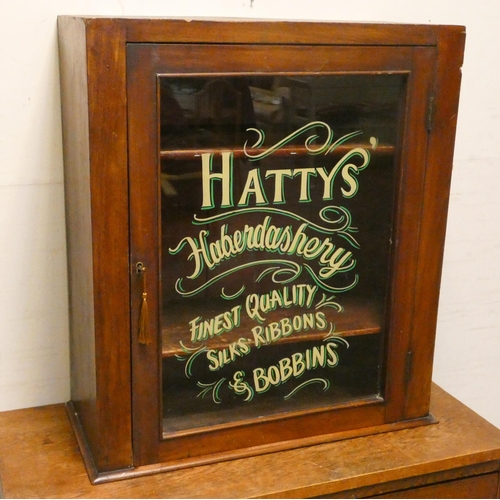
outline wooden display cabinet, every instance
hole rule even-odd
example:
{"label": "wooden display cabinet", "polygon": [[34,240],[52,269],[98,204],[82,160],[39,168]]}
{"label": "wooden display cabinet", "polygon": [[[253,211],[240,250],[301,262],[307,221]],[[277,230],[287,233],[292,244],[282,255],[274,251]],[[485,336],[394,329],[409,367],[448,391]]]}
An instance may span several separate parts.
{"label": "wooden display cabinet", "polygon": [[72,402],[67,405],[92,481],[99,482],[433,422],[429,406],[434,339],[464,39],[463,27],[274,22],[83,18],[61,17],[59,21],[71,316]]}

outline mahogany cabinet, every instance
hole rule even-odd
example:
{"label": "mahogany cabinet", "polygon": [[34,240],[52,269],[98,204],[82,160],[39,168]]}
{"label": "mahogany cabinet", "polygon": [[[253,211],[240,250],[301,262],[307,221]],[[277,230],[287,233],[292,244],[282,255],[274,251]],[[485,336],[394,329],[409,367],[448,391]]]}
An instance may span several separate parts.
{"label": "mahogany cabinet", "polygon": [[433,350],[464,40],[463,27],[248,21],[80,18],[59,17],[71,321],[72,401],[67,405],[92,481],[100,482],[434,422],[429,410]]}

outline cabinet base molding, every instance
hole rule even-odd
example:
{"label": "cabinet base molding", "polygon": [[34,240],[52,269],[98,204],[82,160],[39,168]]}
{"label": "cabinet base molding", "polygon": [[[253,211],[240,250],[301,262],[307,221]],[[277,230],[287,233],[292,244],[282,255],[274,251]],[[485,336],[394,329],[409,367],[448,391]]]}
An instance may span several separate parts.
{"label": "cabinet base molding", "polygon": [[145,476],[194,467],[266,454],[321,444],[332,443],[338,441],[414,428],[419,426],[437,424],[438,420],[431,414],[425,417],[408,421],[357,429],[330,434],[253,447],[191,459],[181,460],[171,463],[160,463],[151,465],[135,467],[107,472],[99,472],[96,468],[86,441],[85,435],[73,403],[70,401],[65,405],[68,418],[81,451],[82,457],[87,473],[92,484],[99,484]]}

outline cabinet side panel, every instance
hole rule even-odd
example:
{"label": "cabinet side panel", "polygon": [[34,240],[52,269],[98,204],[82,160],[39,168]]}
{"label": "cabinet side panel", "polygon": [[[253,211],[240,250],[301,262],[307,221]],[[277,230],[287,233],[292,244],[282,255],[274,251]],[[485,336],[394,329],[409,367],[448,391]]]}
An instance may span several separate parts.
{"label": "cabinet side panel", "polygon": [[59,50],[62,104],[65,192],[70,316],[71,396],[91,449],[99,448],[98,418],[96,406],[95,328],[93,304],[94,300],[93,273],[89,150],[88,131],[88,109],[85,41],[85,27],[82,20],[70,18],[58,18]]}
{"label": "cabinet side panel", "polygon": [[125,76],[125,44],[118,24],[108,20],[85,20],[61,16],[59,23],[65,162],[65,171],[70,289],[72,389],[72,397],[98,473],[131,467],[130,325],[128,238],[128,193],[127,170]]}

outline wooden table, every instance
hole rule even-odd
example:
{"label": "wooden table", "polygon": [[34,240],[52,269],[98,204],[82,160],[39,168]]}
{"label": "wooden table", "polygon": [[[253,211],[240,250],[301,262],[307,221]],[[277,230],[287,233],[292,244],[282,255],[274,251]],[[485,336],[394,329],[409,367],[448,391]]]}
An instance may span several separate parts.
{"label": "wooden table", "polygon": [[342,498],[370,496],[412,498],[497,498],[499,493],[500,447],[500,431],[438,387],[434,385],[431,410],[440,423],[434,425],[341,441],[255,457],[93,486],[89,483],[63,404],[0,413],[0,474],[5,498],[75,498],[157,498],[174,497],[178,498],[303,497],[317,496]]}

